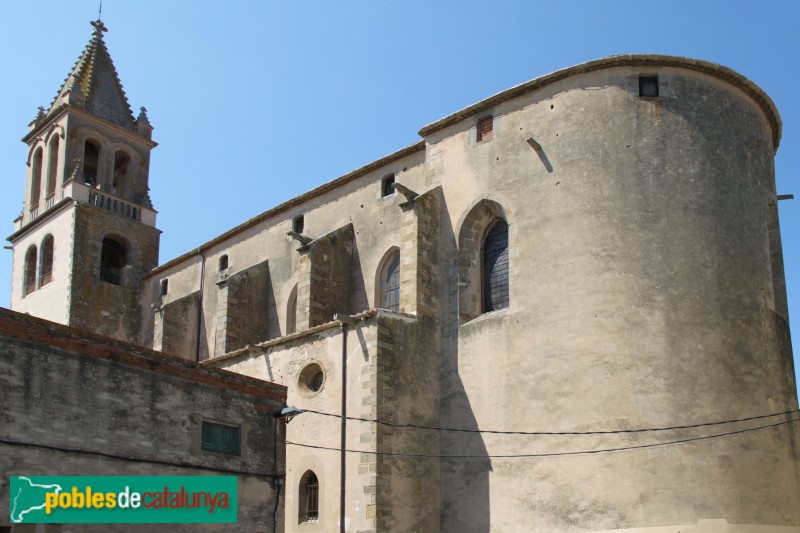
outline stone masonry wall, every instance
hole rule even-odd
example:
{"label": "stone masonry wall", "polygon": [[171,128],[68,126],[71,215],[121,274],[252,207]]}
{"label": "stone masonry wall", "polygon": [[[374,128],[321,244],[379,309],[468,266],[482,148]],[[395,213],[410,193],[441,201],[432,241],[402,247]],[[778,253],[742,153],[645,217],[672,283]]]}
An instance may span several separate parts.
{"label": "stone masonry wall", "polygon": [[[140,338],[144,311],[139,301],[143,274],[157,265],[160,233],[157,229],[86,204],[77,204],[76,209],[72,288],[70,299],[70,325],[122,340],[144,344]],[[100,263],[103,237],[115,237],[127,245],[127,266],[123,269],[122,284],[116,285],[100,280]]]}
{"label": "stone masonry wall", "polygon": [[218,300],[219,309],[217,319],[216,355],[221,355],[270,338],[270,334],[277,336],[275,331],[270,332],[269,324],[277,324],[277,312],[271,282],[268,262],[264,261],[240,272],[235,273],[223,281],[219,281],[220,293]]}
{"label": "stone masonry wall", "polygon": [[168,354],[189,359],[195,359],[197,338],[195,333],[197,329],[199,301],[197,292],[166,304],[156,313],[159,317],[157,321],[158,333],[154,338],[161,343],[154,348]]}
{"label": "stone masonry wall", "polygon": [[[239,524],[205,529],[194,524],[184,530],[273,531],[273,511],[276,507],[274,476],[283,472],[283,433],[272,414],[285,404],[286,387],[214,369],[202,369],[193,363],[0,308],[0,405],[0,524],[8,517],[8,477],[14,475],[229,475],[238,476]],[[199,451],[198,446],[201,423],[205,418],[240,426],[242,434],[242,454],[238,456]],[[70,526],[70,531],[109,530],[108,524],[96,527]],[[160,531],[164,526],[154,526],[140,530]]]}
{"label": "stone masonry wall", "polygon": [[298,313],[297,318],[298,330],[323,324],[331,321],[336,313],[350,314],[351,296],[350,292],[354,234],[352,225],[347,225],[311,242],[304,251],[301,247],[300,272],[300,281],[298,285]]}

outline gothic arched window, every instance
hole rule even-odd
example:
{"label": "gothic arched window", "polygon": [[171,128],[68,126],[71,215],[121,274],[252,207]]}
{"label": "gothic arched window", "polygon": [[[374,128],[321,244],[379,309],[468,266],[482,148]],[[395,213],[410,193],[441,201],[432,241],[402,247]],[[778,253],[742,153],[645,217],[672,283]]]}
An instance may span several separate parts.
{"label": "gothic arched window", "polygon": [[40,148],[35,151],[32,163],[30,198],[30,208],[32,209],[38,206],[41,188],[43,156],[43,150]]}
{"label": "gothic arched window", "polygon": [[381,280],[382,297],[381,304],[382,308],[393,311],[399,311],[400,307],[400,256],[399,251],[395,251],[384,264]]}
{"label": "gothic arched window", "polygon": [[298,502],[299,504],[299,515],[300,522],[317,522],[319,518],[319,485],[317,476],[311,471],[307,471],[301,479]]}
{"label": "gothic arched window", "polygon": [[509,267],[508,244],[508,224],[502,219],[494,223],[488,231],[484,240],[482,251],[483,281],[482,285],[483,291],[483,311],[487,312],[507,308],[509,304]]}
{"label": "gothic arched window", "polygon": [[23,296],[26,296],[36,290],[36,279],[37,257],[37,249],[35,245],[29,247],[26,253],[24,267],[23,292]]}
{"label": "gothic arched window", "polygon": [[59,148],[60,144],[59,137],[56,133],[52,138],[49,145],[48,166],[48,172],[46,188],[46,199],[48,200],[54,195],[57,176],[59,155]]}
{"label": "gothic arched window", "polygon": [[122,269],[127,265],[127,252],[125,246],[113,238],[105,237],[102,242],[100,273],[100,279],[111,284],[122,285]]}
{"label": "gothic arched window", "polygon": [[84,146],[83,173],[84,182],[93,186],[97,184],[98,176],[98,171],[100,154],[100,150],[99,146],[90,140],[86,140]]}
{"label": "gothic arched window", "polygon": [[54,255],[54,239],[52,235],[48,234],[44,239],[41,246],[41,255],[39,263],[39,277],[38,286],[40,287],[52,282],[53,265]]}

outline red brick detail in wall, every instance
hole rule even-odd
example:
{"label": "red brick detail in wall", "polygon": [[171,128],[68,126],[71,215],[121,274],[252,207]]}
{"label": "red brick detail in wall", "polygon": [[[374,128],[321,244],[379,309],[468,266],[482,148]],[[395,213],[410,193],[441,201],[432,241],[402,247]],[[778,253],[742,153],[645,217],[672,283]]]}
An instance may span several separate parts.
{"label": "red brick detail in wall", "polygon": [[229,390],[285,405],[287,390],[285,386],[220,369],[201,367],[195,362],[161,353],[128,343],[93,334],[86,331],[58,324],[0,307],[0,336],[25,341],[111,361],[131,367],[174,376],[184,380]]}

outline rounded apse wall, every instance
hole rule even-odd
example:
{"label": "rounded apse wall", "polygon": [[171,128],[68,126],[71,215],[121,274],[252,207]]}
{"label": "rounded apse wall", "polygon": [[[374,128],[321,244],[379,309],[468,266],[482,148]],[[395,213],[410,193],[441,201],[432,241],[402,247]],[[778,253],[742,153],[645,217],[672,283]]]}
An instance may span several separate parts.
{"label": "rounded apse wall", "polygon": [[[443,425],[456,425],[467,406],[479,428],[521,428],[559,431],[656,427],[733,419],[797,409],[775,205],[773,156],[781,123],[767,96],[726,69],[697,69],[695,60],[630,59],[605,66],[571,68],[531,91],[493,103],[494,129],[492,141],[473,142],[474,129],[453,127],[436,134],[446,159],[442,181],[452,218],[457,221],[486,190],[503,209],[509,225],[510,304],[507,310],[479,315],[458,326],[457,378],[443,377],[443,397],[456,398],[463,387],[463,403],[443,406]],[[493,465],[486,482],[493,503],[505,494],[511,508],[524,509],[552,531],[575,525],[595,529],[696,523],[699,519],[724,517],[731,523],[800,525],[797,432],[793,426],[781,426],[745,435],[622,453]],[[528,441],[485,437],[480,444],[489,455],[626,447],[734,431],[752,426],[729,424],[699,431]],[[444,454],[463,450],[463,436],[443,437]],[[657,80],[657,96],[640,96],[641,78]],[[563,508],[605,509],[570,518]],[[531,492],[515,490],[521,475],[535,484]],[[502,519],[492,503],[493,521]],[[469,497],[462,504],[468,517]]]}

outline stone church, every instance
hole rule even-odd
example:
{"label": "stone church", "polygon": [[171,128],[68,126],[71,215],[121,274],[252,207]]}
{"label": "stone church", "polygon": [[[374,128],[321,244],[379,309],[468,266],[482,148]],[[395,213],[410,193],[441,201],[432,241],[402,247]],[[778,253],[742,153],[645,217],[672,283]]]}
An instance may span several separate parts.
{"label": "stone church", "polygon": [[91,39],[49,108],[41,110],[23,140],[29,146],[25,206],[13,229],[12,309],[288,387],[288,403],[303,411],[286,426],[285,531],[417,532],[614,531],[639,532],[800,532],[800,419],[790,341],[773,160],[781,135],[781,121],[772,100],[754,83],[728,68],[701,60],[657,55],[617,55],[556,71],[497,94],[421,128],[421,140],[266,211],[179,257],[158,266],[159,231],[148,187],[153,128],[145,111],[133,114],[103,39],[104,25],[97,20]]}

